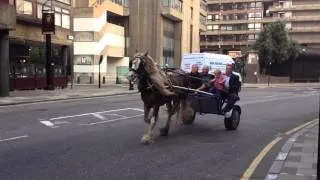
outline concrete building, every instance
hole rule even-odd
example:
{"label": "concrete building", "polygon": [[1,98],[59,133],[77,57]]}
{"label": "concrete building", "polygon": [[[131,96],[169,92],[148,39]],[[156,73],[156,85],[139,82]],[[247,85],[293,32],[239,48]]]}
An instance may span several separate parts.
{"label": "concrete building", "polygon": [[128,66],[128,26],[128,1],[118,0],[101,0],[97,1],[93,0],[78,0],[75,2],[74,13],[74,24],[73,28],[74,32],[74,75],[76,80],[80,80],[80,83],[98,83],[99,61],[100,55],[104,56],[102,63],[100,65],[101,76],[106,78],[106,83],[115,83],[116,79],[116,68],[122,66]]}
{"label": "concrete building", "polygon": [[228,54],[234,57],[240,56],[243,49],[247,48],[250,43],[257,39],[257,35],[261,30],[262,25],[262,21],[264,14],[264,5],[263,0],[208,0],[207,30],[206,32],[201,33],[201,51],[213,52],[218,53]]}
{"label": "concrete building", "polygon": [[292,39],[297,41],[305,47],[314,48],[320,48],[320,0],[207,0],[208,7],[208,11],[206,27],[206,31],[201,33],[201,40],[200,44],[202,52],[210,52],[228,54],[234,58],[246,55],[246,60],[247,80],[250,82],[254,82],[256,78],[253,74],[258,71],[258,57],[256,53],[248,48],[250,44],[254,43],[263,27],[263,25],[278,20],[284,20],[290,36]]}
{"label": "concrete building", "polygon": [[130,1],[130,14],[129,18],[130,22],[130,44],[129,53],[131,57],[134,54],[136,49],[139,51],[149,51],[150,55],[156,59],[160,66],[167,64],[170,66],[179,66],[180,64],[181,58],[184,53],[195,52],[199,52],[200,50],[199,41],[200,43],[199,35],[200,29],[204,27],[204,25],[200,26],[200,20],[202,16],[202,23],[203,21],[203,16],[206,16],[206,2],[202,0],[138,0],[134,1]]}
{"label": "concrete building", "polygon": [[318,0],[274,0],[273,5],[269,9],[269,10],[273,17],[273,19],[282,19],[286,21],[289,32],[291,38],[297,41],[301,44],[306,47],[315,48],[320,48],[320,1]]}
{"label": "concrete building", "polygon": [[[117,68],[121,67],[128,66],[129,57],[133,57],[137,50],[140,52],[148,51],[151,56],[157,61],[160,66],[167,64],[170,66],[178,66],[183,54],[189,52],[200,52],[200,37],[199,33],[201,28],[204,30],[204,20],[206,16],[206,2],[203,0],[138,0],[131,1],[127,0],[109,0],[101,1],[77,0],[75,4],[74,15],[74,32],[75,36],[74,43],[74,66],[75,76],[80,77],[82,83],[90,82],[90,77],[95,77],[91,83],[97,82],[98,76],[98,63],[100,55],[105,55],[101,65],[102,76],[106,77],[107,83],[115,83],[117,75]],[[199,25],[202,17],[202,26]]]}
{"label": "concrete building", "polygon": [[16,15],[14,5],[14,1],[8,0],[0,0],[0,97],[9,95],[9,32],[10,30],[14,30],[16,26]]}

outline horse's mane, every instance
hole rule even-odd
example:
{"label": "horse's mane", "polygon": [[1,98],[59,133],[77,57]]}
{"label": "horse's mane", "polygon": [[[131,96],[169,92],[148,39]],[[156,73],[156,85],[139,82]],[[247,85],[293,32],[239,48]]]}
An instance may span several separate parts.
{"label": "horse's mane", "polygon": [[157,65],[153,59],[150,55],[146,55],[145,58],[145,69],[148,74],[150,79],[152,83],[161,94],[167,96],[173,95],[174,93],[168,90],[166,86],[167,85],[170,83],[166,77],[165,73],[158,68]]}

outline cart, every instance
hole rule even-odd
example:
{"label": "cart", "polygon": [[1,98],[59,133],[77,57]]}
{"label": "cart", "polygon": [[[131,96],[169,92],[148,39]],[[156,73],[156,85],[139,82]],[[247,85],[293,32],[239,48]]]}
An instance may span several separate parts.
{"label": "cart", "polygon": [[241,111],[241,107],[236,103],[233,108],[229,112],[225,113],[225,114],[221,112],[222,106],[226,105],[227,101],[220,102],[215,94],[210,93],[193,89],[177,86],[173,86],[174,88],[179,90],[186,91],[188,95],[187,96],[186,101],[193,111],[193,113],[191,116],[185,117],[182,118],[182,122],[185,124],[193,124],[194,121],[197,113],[201,115],[202,114],[214,114],[222,116],[224,116],[224,124],[226,129],[229,130],[235,130],[238,128],[240,121]]}

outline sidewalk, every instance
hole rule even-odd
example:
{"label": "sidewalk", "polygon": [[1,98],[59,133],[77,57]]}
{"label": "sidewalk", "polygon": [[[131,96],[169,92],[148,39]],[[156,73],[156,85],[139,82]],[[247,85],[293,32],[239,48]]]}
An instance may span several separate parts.
{"label": "sidewalk", "polygon": [[99,89],[97,85],[76,85],[71,89],[70,85],[64,89],[57,89],[52,91],[42,90],[32,90],[14,91],[10,91],[10,97],[0,97],[0,106],[14,105],[19,104],[34,103],[39,102],[54,101],[70,99],[80,99],[94,97],[99,97],[119,95],[129,94],[133,94],[138,93],[137,89],[133,90],[127,90],[130,88],[126,85],[104,85]]}
{"label": "sidewalk", "polygon": [[318,141],[318,121],[307,126],[290,137],[282,148],[281,150],[269,171],[269,172],[265,180],[316,180],[317,170],[317,153]]}
{"label": "sidewalk", "polygon": [[268,87],[268,84],[258,84],[248,83],[244,83],[243,86],[245,88],[266,88],[270,87],[274,88],[278,87],[276,88],[281,88],[295,87],[297,88],[302,87],[315,88],[319,88],[320,90],[320,83],[290,83],[276,84],[270,83]]}

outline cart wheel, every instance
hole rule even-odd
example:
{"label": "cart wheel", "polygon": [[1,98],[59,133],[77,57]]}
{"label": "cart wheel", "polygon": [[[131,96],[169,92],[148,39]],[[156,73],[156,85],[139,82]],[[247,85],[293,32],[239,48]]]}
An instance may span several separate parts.
{"label": "cart wheel", "polygon": [[232,114],[230,118],[225,118],[224,120],[225,128],[228,130],[236,130],[238,127],[240,122],[240,118],[241,112],[240,107],[237,107],[233,108]]}

